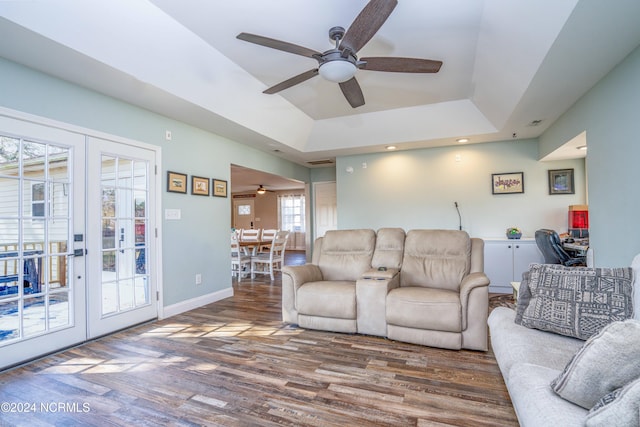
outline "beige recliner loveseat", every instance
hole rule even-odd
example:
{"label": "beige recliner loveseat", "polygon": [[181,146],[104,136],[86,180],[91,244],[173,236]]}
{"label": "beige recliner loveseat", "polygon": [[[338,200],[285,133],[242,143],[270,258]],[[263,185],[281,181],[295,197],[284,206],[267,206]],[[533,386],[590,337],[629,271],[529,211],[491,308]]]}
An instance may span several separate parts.
{"label": "beige recliner loveseat", "polygon": [[488,285],[489,280],[483,271],[483,240],[469,237],[466,232],[454,230],[412,230],[406,233],[401,228],[382,228],[376,232],[367,229],[329,231],[315,242],[312,262],[301,266],[285,266],[282,270],[282,305],[283,321],[311,329],[382,336],[396,340],[441,348],[487,350]]}

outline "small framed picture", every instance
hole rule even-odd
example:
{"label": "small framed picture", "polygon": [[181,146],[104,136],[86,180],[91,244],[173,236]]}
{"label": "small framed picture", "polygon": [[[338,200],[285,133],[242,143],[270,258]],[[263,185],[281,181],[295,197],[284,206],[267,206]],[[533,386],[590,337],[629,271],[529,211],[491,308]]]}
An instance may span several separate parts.
{"label": "small framed picture", "polygon": [[196,176],[192,176],[192,190],[191,194],[194,195],[209,196],[210,193],[209,186],[210,181],[209,178],[200,177]]}
{"label": "small framed picture", "polygon": [[560,194],[575,194],[574,179],[574,169],[561,169],[557,170],[549,170],[549,195]]}
{"label": "small framed picture", "polygon": [[503,194],[524,193],[524,185],[523,172],[512,172],[508,173],[504,173],[492,174],[492,194]]}
{"label": "small framed picture", "polygon": [[218,197],[227,197],[227,181],[223,180],[213,179],[213,196]]}
{"label": "small framed picture", "polygon": [[169,171],[167,173],[167,192],[173,192],[187,194],[187,175],[181,173]]}

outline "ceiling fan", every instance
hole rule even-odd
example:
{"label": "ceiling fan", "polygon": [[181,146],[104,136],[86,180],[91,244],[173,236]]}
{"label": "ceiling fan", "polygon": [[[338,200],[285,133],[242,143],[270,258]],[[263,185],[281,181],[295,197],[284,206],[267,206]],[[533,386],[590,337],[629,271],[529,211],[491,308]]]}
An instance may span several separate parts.
{"label": "ceiling fan", "polygon": [[259,186],[256,191],[257,194],[262,195],[266,193],[267,192],[274,192],[271,190],[267,190],[263,185],[259,185]]}
{"label": "ceiling fan", "polygon": [[375,34],[387,19],[397,4],[397,0],[371,0],[355,19],[347,31],[340,26],[332,27],[329,31],[329,38],[335,41],[335,48],[322,53],[311,49],[286,42],[262,36],[246,33],[237,34],[238,39],[271,48],[315,59],[318,61],[318,67],[305,72],[279,83],[267,89],[262,93],[273,94],[303,82],[319,74],[327,80],[338,83],[346,99],[352,107],[356,108],[365,104],[364,96],[359,84],[354,76],[358,69],[374,71],[413,73],[437,73],[442,65],[441,61],[414,58],[392,57],[376,57],[358,58],[356,54]]}

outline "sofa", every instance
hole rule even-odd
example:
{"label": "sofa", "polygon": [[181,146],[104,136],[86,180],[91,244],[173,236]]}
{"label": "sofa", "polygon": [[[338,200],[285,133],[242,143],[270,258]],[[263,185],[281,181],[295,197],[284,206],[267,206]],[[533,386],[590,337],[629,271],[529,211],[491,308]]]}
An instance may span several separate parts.
{"label": "sofa", "polygon": [[386,337],[394,340],[447,349],[468,349],[484,351],[488,350],[488,290],[489,280],[483,271],[483,241],[458,230],[411,230],[407,232],[400,228],[383,228],[376,231],[368,229],[328,231],[314,242],[311,262],[300,266],[284,266],[282,270],[282,321],[305,328],[346,333],[356,333]]}
{"label": "sofa", "polygon": [[[571,268],[562,266],[534,265],[523,275],[516,308],[498,307],[492,310],[488,320],[491,344],[521,426],[640,426],[640,320],[640,310],[633,311],[633,307],[640,307],[640,292],[633,293],[640,273],[640,254],[627,269],[597,269],[582,267]],[[567,395],[565,389],[568,385],[576,389]],[[572,306],[572,297],[577,303]]]}

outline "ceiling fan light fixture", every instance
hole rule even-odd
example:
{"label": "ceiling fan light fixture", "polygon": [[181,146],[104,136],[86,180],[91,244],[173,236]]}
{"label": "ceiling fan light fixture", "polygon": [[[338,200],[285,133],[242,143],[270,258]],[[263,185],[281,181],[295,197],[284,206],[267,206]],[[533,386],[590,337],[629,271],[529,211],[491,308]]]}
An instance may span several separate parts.
{"label": "ceiling fan light fixture", "polygon": [[355,75],[357,68],[355,64],[347,59],[342,59],[342,58],[325,62],[319,66],[319,74],[325,79],[332,82],[339,83],[345,82],[351,79]]}
{"label": "ceiling fan light fixture", "polygon": [[261,195],[266,193],[266,189],[261,185],[260,185],[256,192]]}

